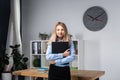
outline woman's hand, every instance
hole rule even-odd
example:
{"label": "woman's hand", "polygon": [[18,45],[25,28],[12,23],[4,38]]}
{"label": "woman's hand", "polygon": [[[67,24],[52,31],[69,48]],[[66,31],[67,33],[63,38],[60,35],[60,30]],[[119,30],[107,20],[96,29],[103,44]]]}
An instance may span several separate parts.
{"label": "woman's hand", "polygon": [[67,49],[63,54],[64,57],[66,57],[70,55],[70,49]]}
{"label": "woman's hand", "polygon": [[50,64],[55,64],[55,60],[50,60],[50,62],[49,60]]}

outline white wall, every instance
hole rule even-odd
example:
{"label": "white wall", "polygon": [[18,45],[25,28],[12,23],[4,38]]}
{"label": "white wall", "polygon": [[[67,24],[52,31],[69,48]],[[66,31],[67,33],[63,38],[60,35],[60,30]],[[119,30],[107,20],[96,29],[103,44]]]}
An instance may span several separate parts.
{"label": "white wall", "polygon": [[[120,64],[118,61],[120,60],[119,55],[120,57],[120,42],[119,44],[120,38],[120,23],[119,25],[120,17],[120,4],[119,6],[120,0],[23,0],[22,2],[23,4],[22,9],[23,11],[22,12],[23,40],[23,52],[27,55],[29,56],[29,46],[30,40],[34,40],[39,39],[38,37],[38,33],[40,32],[44,32],[49,33],[52,31],[54,26],[57,21],[61,21],[65,22],[68,27],[69,33],[73,34],[73,38],[78,38],[87,41],[85,44],[84,67],[86,69],[96,69],[103,70],[105,71],[105,75],[101,77],[101,80],[120,80],[119,73],[120,75],[119,66],[120,68]],[[82,21],[83,15],[87,8],[88,8],[95,5],[102,6],[106,11],[108,15],[108,22],[105,28],[100,31],[94,32],[92,32],[86,29]],[[88,53],[91,52],[90,54]],[[98,50],[98,54],[97,52]]]}

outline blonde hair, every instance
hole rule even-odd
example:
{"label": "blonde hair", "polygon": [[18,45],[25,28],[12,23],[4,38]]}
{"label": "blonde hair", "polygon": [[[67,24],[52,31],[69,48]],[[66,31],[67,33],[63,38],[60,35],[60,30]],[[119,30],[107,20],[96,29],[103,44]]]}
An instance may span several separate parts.
{"label": "blonde hair", "polygon": [[59,25],[63,27],[65,31],[65,35],[63,37],[62,41],[68,41],[70,44],[70,37],[68,33],[68,31],[66,25],[62,22],[57,22],[57,24],[56,24],[54,29],[49,40],[48,44],[52,43],[50,42],[55,42],[57,38],[56,31],[56,27]]}

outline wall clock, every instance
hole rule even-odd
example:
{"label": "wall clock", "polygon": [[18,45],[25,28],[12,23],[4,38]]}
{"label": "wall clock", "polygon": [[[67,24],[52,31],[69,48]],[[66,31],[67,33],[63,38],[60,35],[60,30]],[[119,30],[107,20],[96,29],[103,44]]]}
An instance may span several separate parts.
{"label": "wall clock", "polygon": [[86,28],[91,31],[98,31],[104,28],[107,23],[108,17],[106,12],[102,7],[96,6],[95,6],[88,8],[85,12],[83,18],[83,22]]}

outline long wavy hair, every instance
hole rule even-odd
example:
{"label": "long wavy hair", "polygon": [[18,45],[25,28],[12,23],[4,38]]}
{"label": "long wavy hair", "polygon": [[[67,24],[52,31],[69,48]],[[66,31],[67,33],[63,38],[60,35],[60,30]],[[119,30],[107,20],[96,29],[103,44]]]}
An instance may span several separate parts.
{"label": "long wavy hair", "polygon": [[57,38],[56,31],[57,26],[59,25],[63,27],[65,32],[64,36],[63,37],[62,41],[68,41],[70,44],[70,39],[71,39],[68,33],[68,31],[66,25],[62,22],[57,22],[57,24],[56,24],[54,29],[49,40],[48,44],[52,43],[50,42],[55,42]]}

